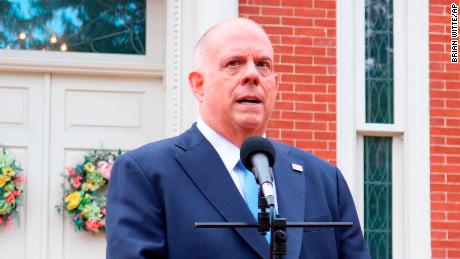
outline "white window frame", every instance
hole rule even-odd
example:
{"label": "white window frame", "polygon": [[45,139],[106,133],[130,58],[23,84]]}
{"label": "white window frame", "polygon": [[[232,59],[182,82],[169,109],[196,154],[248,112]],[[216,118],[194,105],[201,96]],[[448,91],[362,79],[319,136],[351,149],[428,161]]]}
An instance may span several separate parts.
{"label": "white window frame", "polygon": [[[32,72],[55,72],[97,74],[123,75],[162,76],[165,69],[163,51],[158,51],[158,48],[164,48],[166,33],[164,30],[166,19],[166,9],[164,5],[166,1],[158,1],[146,0],[146,47],[146,55],[132,55],[100,53],[71,52],[26,50],[0,49],[0,70]],[[155,38],[155,35],[160,35],[160,39]],[[162,23],[158,25],[158,20]],[[164,9],[159,11],[159,8]]]}
{"label": "white window frame", "polygon": [[430,219],[429,144],[429,81],[428,58],[428,0],[394,0],[394,124],[384,124],[365,123],[365,42],[364,38],[365,22],[364,0],[355,1],[337,0],[337,7],[337,139],[338,165],[342,170],[353,194],[362,226],[364,217],[363,152],[363,136],[393,136],[392,168],[393,242],[393,258],[431,258]]}

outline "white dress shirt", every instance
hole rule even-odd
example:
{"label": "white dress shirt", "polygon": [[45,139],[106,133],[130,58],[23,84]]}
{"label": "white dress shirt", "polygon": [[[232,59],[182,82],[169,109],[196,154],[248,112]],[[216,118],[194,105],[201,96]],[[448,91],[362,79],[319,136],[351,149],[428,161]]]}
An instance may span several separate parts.
{"label": "white dress shirt", "polygon": [[[236,164],[240,161],[240,149],[226,139],[221,136],[211,128],[200,118],[197,123],[197,127],[200,131],[211,144],[217,152],[219,156],[223,162],[232,179],[240,193],[242,197],[246,200],[245,198],[243,189],[244,173],[240,167]],[[277,210],[277,203],[276,188],[274,178],[273,180],[273,191],[275,203],[275,207]]]}

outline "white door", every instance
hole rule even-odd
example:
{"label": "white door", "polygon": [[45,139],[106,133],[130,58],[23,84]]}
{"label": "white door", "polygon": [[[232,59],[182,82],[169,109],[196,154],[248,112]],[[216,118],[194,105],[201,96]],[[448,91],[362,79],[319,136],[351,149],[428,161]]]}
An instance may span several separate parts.
{"label": "white door", "polygon": [[74,227],[65,215],[57,213],[55,207],[62,197],[63,170],[65,166],[81,162],[84,154],[93,149],[116,149],[129,150],[151,141],[165,137],[166,133],[165,112],[165,90],[161,77],[142,78],[136,77],[97,76],[62,74],[13,74],[1,73],[0,78],[0,143],[9,147],[24,168],[28,180],[25,207],[21,209],[21,226],[16,228],[11,232],[2,229],[0,233],[0,248],[5,258],[53,258],[60,259],[83,258],[105,258],[105,235],[93,236],[85,232],[75,232]]}

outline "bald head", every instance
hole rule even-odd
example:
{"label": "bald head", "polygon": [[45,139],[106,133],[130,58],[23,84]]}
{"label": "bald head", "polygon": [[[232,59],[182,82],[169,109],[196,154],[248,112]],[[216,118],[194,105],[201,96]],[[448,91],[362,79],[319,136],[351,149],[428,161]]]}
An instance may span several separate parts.
{"label": "bald head", "polygon": [[271,46],[271,42],[268,36],[262,27],[258,24],[252,20],[246,18],[238,17],[233,17],[216,24],[208,29],[200,38],[197,42],[194,53],[194,60],[196,69],[202,69],[209,53],[208,51],[210,38],[212,38],[218,34],[232,31],[237,30],[243,26],[253,29],[256,32],[264,35]]}

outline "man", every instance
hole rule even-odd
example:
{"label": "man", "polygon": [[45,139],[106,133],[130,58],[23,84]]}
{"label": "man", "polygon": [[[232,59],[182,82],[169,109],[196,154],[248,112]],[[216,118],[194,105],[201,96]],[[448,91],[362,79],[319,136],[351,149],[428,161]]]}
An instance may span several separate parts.
{"label": "man", "polygon": [[[117,160],[113,170],[109,187],[107,206],[107,258],[113,259],[118,258],[269,258],[269,243],[254,229],[241,228],[217,229],[194,229],[194,222],[256,222],[248,206],[243,178],[244,168],[239,166],[239,148],[246,138],[253,135],[263,136],[273,109],[278,88],[278,77],[273,71],[274,53],[270,40],[262,28],[252,21],[241,18],[233,18],[216,25],[207,31],[198,42],[195,52],[196,69],[189,74],[189,84],[199,104],[200,120],[189,130],[177,137],[152,143],[121,156]],[[278,211],[290,221],[353,221],[353,227],[341,229],[324,228],[320,229],[291,228],[287,230],[288,237],[287,258],[369,258],[351,195],[343,177],[337,168],[304,151],[285,145],[273,142],[277,154],[274,170],[275,197]]]}

